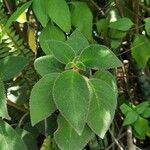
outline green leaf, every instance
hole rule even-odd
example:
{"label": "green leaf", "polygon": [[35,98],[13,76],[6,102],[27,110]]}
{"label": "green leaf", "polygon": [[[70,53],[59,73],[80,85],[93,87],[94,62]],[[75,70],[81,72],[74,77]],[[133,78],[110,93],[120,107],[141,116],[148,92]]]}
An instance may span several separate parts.
{"label": "green leaf", "polygon": [[133,111],[131,107],[130,107],[126,104],[125,103],[121,105],[120,108],[123,114],[126,115],[127,115],[128,112]]}
{"label": "green leaf", "polygon": [[80,150],[84,148],[84,147],[88,142],[91,138],[92,137],[92,133],[90,129],[86,126],[81,136],[78,135],[66,120],[61,116],[59,116],[58,121],[58,129],[55,133],[54,136],[56,143],[59,147],[62,150]]}
{"label": "green leaf", "polygon": [[135,122],[133,126],[136,132],[141,136],[145,135],[148,130],[149,126],[149,124],[148,120],[145,119],[141,117],[139,117],[136,122]]}
{"label": "green leaf", "polygon": [[46,42],[48,40],[54,40],[65,41],[65,34],[57,27],[48,23],[47,25],[42,31],[39,37],[39,41],[42,49],[45,53],[46,54],[51,54],[51,51],[50,51],[48,46]]}
{"label": "green leaf", "polygon": [[149,17],[145,19],[144,18],[145,24],[145,29],[148,35],[150,35],[150,17]]}
{"label": "green leaf", "polygon": [[130,111],[126,114],[126,118],[124,120],[123,124],[124,126],[127,125],[133,124],[138,118],[138,114],[134,111]]}
{"label": "green leaf", "polygon": [[22,71],[27,64],[28,63],[28,59],[24,57],[16,56],[9,56],[7,57],[6,57],[0,60],[0,75],[1,75],[3,80],[6,81],[12,79],[16,75]]}
{"label": "green leaf", "polygon": [[89,46],[89,44],[87,40],[81,32],[77,29],[70,35],[70,36],[68,40],[67,39],[66,43],[71,46],[74,50],[76,54],[76,55],[80,54],[83,49]]}
{"label": "green leaf", "polygon": [[91,40],[92,34],[92,26],[93,16],[91,11],[87,5],[86,3],[82,2],[74,2],[72,3],[71,12],[71,17],[72,25],[77,28],[84,34],[87,39],[88,37],[88,40]]}
{"label": "green leaf", "polygon": [[135,109],[138,114],[142,114],[149,105],[149,102],[144,102],[140,103],[139,105],[137,105]]}
{"label": "green leaf", "polygon": [[149,61],[150,53],[150,41],[143,35],[136,35],[132,44],[132,56],[136,61],[139,65],[140,67],[144,68],[146,66],[148,59]]}
{"label": "green leaf", "polygon": [[33,135],[29,132],[20,128],[16,128],[15,131],[16,131],[18,135],[20,135],[21,138],[25,144],[27,148],[27,150],[37,150],[38,148],[37,147],[36,138],[32,136]]}
{"label": "green leaf", "polygon": [[34,63],[34,66],[37,72],[42,76],[43,76],[50,73],[58,72],[62,72],[64,69],[64,65],[59,62],[52,56],[50,55],[46,55],[48,56],[43,56],[36,59]]}
{"label": "green leaf", "polygon": [[123,31],[127,31],[133,26],[133,22],[128,18],[124,17],[125,18],[121,18],[114,22],[111,22],[109,26],[110,28]]}
{"label": "green leaf", "polygon": [[80,56],[79,60],[83,62],[86,66],[92,68],[97,68],[95,69],[101,68],[105,69],[114,68],[118,67],[122,65],[121,61],[117,58],[113,52],[106,47],[102,45],[94,44],[92,45],[91,45],[83,50]]}
{"label": "green leaf", "polygon": [[92,99],[90,104],[90,108],[88,118],[88,124],[89,126],[99,137],[104,138],[105,134],[109,128],[110,125],[114,117],[117,101],[115,92],[113,90],[107,83],[99,79],[90,79],[89,81],[90,87],[91,85],[93,96],[92,94]]}
{"label": "green leaf", "polygon": [[71,20],[69,8],[65,0],[49,0],[47,6],[48,4],[48,14],[53,21],[65,32],[69,33],[71,28]]}
{"label": "green leaf", "polygon": [[2,81],[0,77],[0,117],[8,119],[10,119],[9,115],[8,114],[7,106],[7,102],[6,99],[7,101],[6,97],[4,85],[3,81]]}
{"label": "green leaf", "polygon": [[46,27],[47,23],[48,23],[49,19],[47,12],[47,9],[43,9],[43,7],[47,7],[47,3],[43,0],[33,0],[33,6],[32,4],[33,12],[34,12],[36,17],[37,17],[38,21],[40,22],[43,27]]}
{"label": "green leaf", "polygon": [[101,19],[97,21],[96,26],[99,33],[103,36],[107,36],[108,30],[109,21],[106,19]]}
{"label": "green leaf", "polygon": [[2,32],[4,33],[5,32],[8,30],[9,30],[9,28],[13,22],[14,21],[16,21],[19,16],[32,4],[32,0],[30,1],[29,1],[25,3],[15,11],[7,21],[7,22],[4,27]]}
{"label": "green leaf", "polygon": [[53,74],[48,74],[46,75],[35,84],[31,92],[30,101],[30,109],[31,121],[32,125],[34,125],[40,121],[43,120],[52,114],[56,109],[55,105],[53,101],[52,90],[53,85],[55,80],[58,75],[57,73],[51,73]]}
{"label": "green leaf", "polygon": [[116,93],[116,98],[118,94],[118,92],[115,78],[114,77],[109,71],[103,71],[105,70],[101,71],[97,71],[93,76],[93,78],[95,78],[100,79],[104,81],[111,86],[115,93]]}
{"label": "green leaf", "polygon": [[147,107],[141,115],[141,116],[145,118],[149,118],[150,116],[150,107]]}
{"label": "green leaf", "polygon": [[87,83],[83,77],[78,73],[72,70],[68,70],[68,71],[63,72],[57,79],[54,85],[53,96],[57,107],[60,111],[61,113],[76,131],[79,135],[81,135],[84,128],[85,124],[87,120],[88,110],[89,110],[90,92]]}
{"label": "green leaf", "polygon": [[62,63],[66,64],[70,62],[74,59],[75,55],[75,53],[73,49],[69,45],[64,42],[53,40],[49,40],[51,41],[47,41],[48,47],[49,45],[49,50],[52,51],[53,54],[56,59]]}
{"label": "green leaf", "polygon": [[0,120],[0,149],[3,150],[27,150],[27,149],[25,145],[22,140],[13,128],[2,120]]}

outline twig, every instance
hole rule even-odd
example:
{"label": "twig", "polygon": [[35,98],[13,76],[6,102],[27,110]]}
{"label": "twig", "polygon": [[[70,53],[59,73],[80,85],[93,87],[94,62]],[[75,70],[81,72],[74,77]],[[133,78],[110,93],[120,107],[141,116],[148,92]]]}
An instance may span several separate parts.
{"label": "twig", "polygon": [[120,150],[125,150],[123,148],[118,141],[114,136],[111,130],[109,128],[109,131],[111,135],[112,136],[114,141]]}
{"label": "twig", "polygon": [[28,110],[24,108],[17,105],[11,101],[9,100],[7,100],[7,103],[8,105],[13,107],[20,111],[27,113],[28,111]]}
{"label": "twig", "polygon": [[139,3],[139,4],[141,8],[149,13],[150,13],[150,7],[148,7],[144,5],[141,3]]}
{"label": "twig", "polygon": [[[123,138],[126,134],[125,132],[121,134],[117,139],[117,141],[118,141]],[[105,150],[110,150],[115,143],[115,141],[109,145]]]}

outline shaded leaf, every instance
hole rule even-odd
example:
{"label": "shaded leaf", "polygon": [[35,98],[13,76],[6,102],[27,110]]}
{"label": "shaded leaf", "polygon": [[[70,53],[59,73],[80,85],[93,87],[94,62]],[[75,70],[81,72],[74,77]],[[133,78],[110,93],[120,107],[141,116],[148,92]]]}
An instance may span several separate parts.
{"label": "shaded leaf", "polygon": [[13,150],[11,149],[18,150],[27,150],[27,149],[25,145],[22,140],[16,132],[10,125],[6,123],[2,120],[0,120],[0,149],[3,150]]}
{"label": "shaded leaf", "polygon": [[[90,79],[89,82],[92,89],[92,94],[93,92],[92,99],[90,104],[90,108],[88,118],[88,124],[90,127],[99,137],[104,138],[105,134],[109,128],[110,125],[114,117],[117,101],[115,92],[113,90],[107,83],[99,79]],[[109,91],[109,95],[108,93]]]}
{"label": "shaded leaf", "polygon": [[10,119],[9,115],[8,114],[7,105],[7,101],[5,91],[4,84],[2,80],[1,79],[0,77],[0,117],[8,119]]}
{"label": "shaded leaf", "polygon": [[47,22],[48,24],[49,18],[47,12],[47,10],[46,9],[42,9],[44,8],[41,6],[46,5],[45,7],[47,7],[47,3],[43,0],[33,0],[33,6],[32,4],[33,11],[35,14],[38,20],[44,28],[45,26],[46,28]]}
{"label": "shaded leaf", "polygon": [[58,129],[55,133],[54,136],[56,143],[59,147],[60,148],[62,149],[60,150],[80,150],[84,148],[84,147],[88,142],[91,138],[92,137],[92,133],[90,129],[86,126],[81,136],[78,135],[66,120],[61,116],[59,116],[58,121]]}
{"label": "shaded leaf", "polygon": [[24,57],[16,56],[9,56],[7,57],[6,57],[0,60],[0,74],[2,77],[2,78],[4,81],[12,79],[16,75],[22,71],[27,64],[28,63],[28,59]]}
{"label": "shaded leaf", "polygon": [[144,18],[145,24],[145,29],[148,35],[150,35],[150,17],[149,17],[145,19]]}
{"label": "shaded leaf", "polygon": [[71,21],[69,8],[65,0],[49,0],[47,6],[48,4],[48,14],[53,21],[65,32],[69,33],[71,28]]}
{"label": "shaded leaf", "polygon": [[132,56],[136,61],[139,65],[139,66],[143,68],[145,67],[150,56],[150,43],[148,39],[143,35],[136,35],[132,44]]}
{"label": "shaded leaf", "polygon": [[20,128],[16,128],[15,131],[16,131],[18,135],[20,135],[21,138],[25,144],[28,150],[37,150],[38,148],[37,147],[36,138],[32,136],[33,135],[29,132]]}
{"label": "shaded leaf", "polygon": [[48,74],[46,75],[35,84],[31,92],[30,101],[30,109],[31,121],[32,125],[34,125],[40,121],[46,118],[52,114],[56,109],[55,105],[53,101],[52,93],[52,89],[54,82],[58,75],[57,73],[51,73],[53,74]]}
{"label": "shaded leaf", "polygon": [[87,38],[90,40],[91,40],[92,32],[92,26],[93,16],[91,11],[87,5],[86,3],[82,2],[73,2],[72,5],[71,13],[71,17],[72,25],[80,30],[85,36]]}
{"label": "shaded leaf", "polygon": [[43,76],[50,73],[58,72],[62,72],[64,69],[64,65],[59,62],[51,55],[46,55],[48,56],[43,56],[36,59],[34,63],[34,66],[37,72],[42,76]]}
{"label": "shaded leaf", "polygon": [[114,68],[118,67],[122,65],[121,61],[117,58],[113,52],[106,47],[102,45],[94,44],[92,45],[91,45],[83,50],[80,56],[79,60],[84,63],[87,67],[94,68],[101,68],[105,69]]}
{"label": "shaded leaf", "polygon": [[90,97],[90,93],[88,87],[88,86],[84,78],[78,73],[72,70],[68,70],[68,71],[63,72],[57,79],[54,85],[54,88],[53,92],[54,100],[58,109],[59,109],[61,113],[66,119],[70,124],[76,131],[79,135],[81,135],[85,125],[87,118],[89,106]]}
{"label": "shaded leaf", "polygon": [[75,55],[75,53],[73,49],[69,45],[64,42],[53,40],[49,40],[51,41],[47,41],[48,47],[49,45],[49,50],[52,51],[53,54],[56,59],[62,63],[66,64],[70,62],[74,59]]}

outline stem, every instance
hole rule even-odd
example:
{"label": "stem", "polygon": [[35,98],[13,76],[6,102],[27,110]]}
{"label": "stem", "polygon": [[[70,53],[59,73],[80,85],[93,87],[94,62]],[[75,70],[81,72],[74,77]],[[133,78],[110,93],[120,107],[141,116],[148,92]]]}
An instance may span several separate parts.
{"label": "stem", "polygon": [[137,34],[139,31],[139,27],[138,29],[139,23],[139,0],[133,0],[133,6],[134,14],[135,26],[135,30]]}
{"label": "stem", "polygon": [[127,142],[128,150],[135,150],[135,149],[132,138],[132,130],[131,126],[128,126],[127,129]]}

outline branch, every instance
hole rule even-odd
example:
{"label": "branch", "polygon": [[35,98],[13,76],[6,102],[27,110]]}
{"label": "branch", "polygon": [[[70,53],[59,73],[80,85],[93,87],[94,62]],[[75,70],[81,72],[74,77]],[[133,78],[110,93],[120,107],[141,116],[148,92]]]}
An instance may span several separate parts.
{"label": "branch", "polygon": [[89,1],[95,8],[95,10],[96,8],[98,12],[100,12],[104,17],[105,15],[105,14],[101,7],[98,6],[97,3],[96,4],[93,0],[89,0]]}
{"label": "branch", "polygon": [[19,106],[12,102],[13,101],[7,100],[7,104],[10,106],[14,107],[16,109],[25,113],[29,112],[28,111],[27,109]]}

